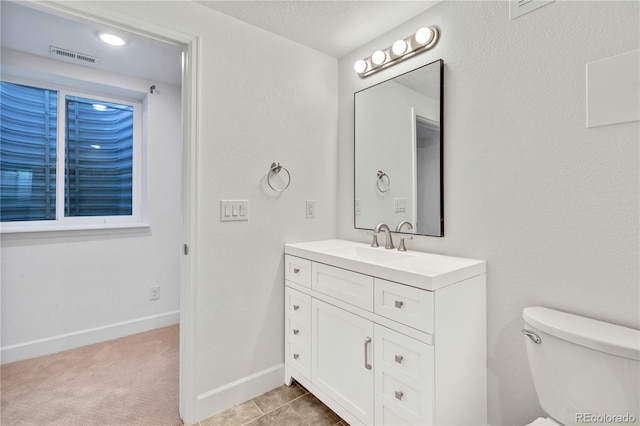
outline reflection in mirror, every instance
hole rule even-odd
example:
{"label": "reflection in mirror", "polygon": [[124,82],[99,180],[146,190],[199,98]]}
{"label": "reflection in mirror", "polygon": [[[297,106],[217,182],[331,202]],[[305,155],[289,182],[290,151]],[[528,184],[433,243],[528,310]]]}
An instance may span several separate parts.
{"label": "reflection in mirror", "polygon": [[443,61],[439,60],[355,93],[355,136],[354,195],[355,228],[372,229],[380,222],[386,223],[392,230],[406,220],[414,227],[403,226],[401,232],[435,236],[444,236],[443,210],[442,153],[442,77]]}

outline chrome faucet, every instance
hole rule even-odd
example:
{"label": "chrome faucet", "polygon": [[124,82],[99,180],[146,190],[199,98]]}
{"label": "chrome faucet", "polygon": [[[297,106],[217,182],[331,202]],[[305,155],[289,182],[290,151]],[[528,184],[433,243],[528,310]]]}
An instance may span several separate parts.
{"label": "chrome faucet", "polygon": [[395,230],[395,232],[401,232],[402,227],[405,225],[407,225],[408,229],[412,231],[413,227],[410,221],[403,221],[398,224]]}
{"label": "chrome faucet", "polygon": [[389,228],[386,224],[382,223],[379,223],[374,229],[374,233],[378,234],[380,231],[384,231],[385,235],[385,249],[393,249],[394,247],[391,232]]}
{"label": "chrome faucet", "polygon": [[[408,221],[403,221],[397,225],[395,232],[401,232],[402,227],[407,224],[408,230],[412,230],[413,228],[412,224]],[[400,243],[398,247],[398,251],[407,251],[405,244],[405,240],[408,239],[413,239],[412,235],[411,237],[401,237],[400,239]]]}

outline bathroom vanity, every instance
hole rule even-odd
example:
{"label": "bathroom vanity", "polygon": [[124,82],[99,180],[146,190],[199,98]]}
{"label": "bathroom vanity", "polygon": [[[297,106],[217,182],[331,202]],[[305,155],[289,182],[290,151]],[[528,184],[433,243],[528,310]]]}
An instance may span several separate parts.
{"label": "bathroom vanity", "polygon": [[486,425],[486,266],[484,261],[416,252],[400,252],[342,240],[330,240],[285,245],[285,382],[290,385],[294,378],[350,424],[383,425]]}

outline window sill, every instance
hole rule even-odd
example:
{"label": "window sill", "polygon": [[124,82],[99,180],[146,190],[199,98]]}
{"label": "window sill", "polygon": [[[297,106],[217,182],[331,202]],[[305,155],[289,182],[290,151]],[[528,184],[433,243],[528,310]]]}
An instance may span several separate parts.
{"label": "window sill", "polygon": [[65,237],[70,236],[105,235],[135,234],[148,233],[151,226],[147,223],[115,223],[113,224],[69,225],[52,225],[34,226],[14,227],[8,228],[0,226],[0,231],[3,240],[8,239],[37,238]]}

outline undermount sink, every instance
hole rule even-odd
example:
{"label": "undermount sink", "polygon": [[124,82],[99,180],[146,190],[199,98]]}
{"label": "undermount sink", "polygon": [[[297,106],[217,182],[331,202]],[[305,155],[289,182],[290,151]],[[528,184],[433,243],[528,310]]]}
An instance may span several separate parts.
{"label": "undermount sink", "polygon": [[405,252],[399,252],[395,250],[388,250],[382,247],[374,248],[367,244],[343,240],[326,240],[312,242],[289,244],[285,244],[285,253],[291,255],[349,270],[378,277],[390,281],[404,283],[408,285],[432,291],[475,276],[486,273],[485,261],[415,251]]}
{"label": "undermount sink", "polygon": [[413,258],[416,255],[389,250],[382,248],[377,248],[357,246],[351,246],[341,247],[327,250],[329,253],[346,258],[368,262],[384,264],[392,263]]}

